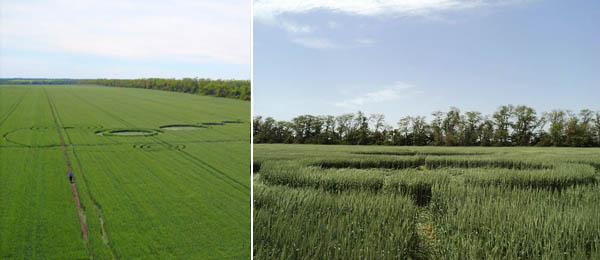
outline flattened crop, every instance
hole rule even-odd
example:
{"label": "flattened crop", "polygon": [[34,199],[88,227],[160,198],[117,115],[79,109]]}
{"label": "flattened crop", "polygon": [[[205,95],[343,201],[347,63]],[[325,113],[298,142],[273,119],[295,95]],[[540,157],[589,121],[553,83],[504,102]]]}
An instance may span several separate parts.
{"label": "flattened crop", "polygon": [[152,129],[107,129],[105,130],[101,130],[95,131],[95,134],[103,136],[113,136],[134,137],[144,137],[157,135],[163,131]]}

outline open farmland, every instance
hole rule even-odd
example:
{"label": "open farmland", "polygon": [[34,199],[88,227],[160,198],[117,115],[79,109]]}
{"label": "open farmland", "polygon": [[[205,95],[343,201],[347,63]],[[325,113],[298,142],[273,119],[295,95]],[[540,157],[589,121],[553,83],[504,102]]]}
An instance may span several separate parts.
{"label": "open farmland", "polygon": [[257,144],[254,148],[254,259],[600,259],[600,177],[600,149],[512,147],[508,148],[476,147],[405,147]]}
{"label": "open farmland", "polygon": [[[73,85],[65,86],[22,86],[0,85],[0,259],[247,259],[250,255],[250,126],[249,121],[250,103],[246,101],[152,90]],[[75,186],[70,185],[67,174],[69,166],[74,172]]]}

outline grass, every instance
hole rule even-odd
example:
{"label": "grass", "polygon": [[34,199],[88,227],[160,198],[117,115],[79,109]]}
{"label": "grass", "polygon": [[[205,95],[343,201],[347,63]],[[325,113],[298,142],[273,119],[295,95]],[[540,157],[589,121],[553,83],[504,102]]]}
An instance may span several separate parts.
{"label": "grass", "polygon": [[[203,122],[214,122],[249,117],[250,103],[237,100],[134,89],[87,86],[18,86],[2,85],[0,92],[0,259],[182,259],[202,259],[213,258],[246,259],[250,256],[250,127],[249,123],[214,125],[200,131],[159,131],[159,127],[165,125],[199,125]],[[89,235],[88,241],[82,237],[78,214],[72,195],[58,133],[64,137]],[[153,129],[153,136],[124,136],[96,135],[96,131],[111,130]],[[53,121],[52,111],[56,111],[57,123]]]}
{"label": "grass", "polygon": [[436,206],[443,209],[434,214],[436,230],[436,247],[433,253],[437,258],[456,259],[598,259],[600,255],[600,222],[598,218],[600,195],[596,186],[577,186],[559,193],[543,189],[507,189],[500,187],[459,187],[445,186],[436,191]]}
{"label": "grass", "polygon": [[[255,205],[255,229],[254,238],[256,255],[265,259],[384,259],[393,258],[404,259],[413,257],[417,254],[418,238],[415,227],[417,223],[417,209],[408,199],[391,195],[387,196],[376,196],[370,193],[356,192],[352,193],[332,194],[314,190],[300,189],[288,190],[282,187],[257,186],[254,191]],[[270,232],[255,232],[266,229]],[[405,217],[397,218],[398,214]],[[371,247],[364,247],[365,243]]]}
{"label": "grass", "polygon": [[[511,147],[507,148],[339,146],[260,144],[254,146],[254,259],[596,259],[600,258],[600,202],[599,179],[600,149]],[[373,250],[380,253],[364,254]]]}

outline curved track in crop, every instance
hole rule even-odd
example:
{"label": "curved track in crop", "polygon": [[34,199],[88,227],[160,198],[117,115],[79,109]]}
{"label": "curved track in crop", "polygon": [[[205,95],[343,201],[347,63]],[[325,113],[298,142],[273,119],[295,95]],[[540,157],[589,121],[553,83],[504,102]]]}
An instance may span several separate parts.
{"label": "curved track in crop", "polygon": [[[302,145],[255,145],[254,178],[254,259],[274,259],[283,257],[325,259],[359,258],[364,259],[463,259],[477,255],[483,259],[496,257],[538,259],[565,257],[583,259],[595,259],[600,253],[599,235],[591,231],[600,229],[596,216],[600,199],[597,190],[600,179],[600,150],[588,150],[582,149],[570,151],[548,148],[516,148],[512,150],[497,148],[365,147]],[[514,251],[511,243],[518,243],[524,250]],[[547,249],[550,244],[557,250]]]}

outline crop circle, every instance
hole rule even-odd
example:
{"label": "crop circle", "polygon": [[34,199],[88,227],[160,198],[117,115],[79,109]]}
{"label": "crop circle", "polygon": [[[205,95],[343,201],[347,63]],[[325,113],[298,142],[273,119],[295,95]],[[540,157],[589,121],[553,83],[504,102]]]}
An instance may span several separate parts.
{"label": "crop circle", "polygon": [[103,136],[109,136],[130,137],[142,137],[153,136],[158,134],[162,132],[160,130],[150,129],[104,129],[106,130],[101,130],[95,131],[95,134]]}
{"label": "crop circle", "polygon": [[222,122],[204,122],[200,124],[204,125],[224,125],[224,123]]}
{"label": "crop circle", "polygon": [[161,151],[166,149],[177,150],[182,150],[186,148],[186,144],[170,144],[150,143],[147,143],[143,144],[134,144],[132,147],[136,149],[140,149],[144,151]]}
{"label": "crop circle", "polygon": [[174,124],[170,125],[165,125],[158,127],[163,130],[176,131],[182,131],[197,130],[207,128],[206,126],[189,124]]}

